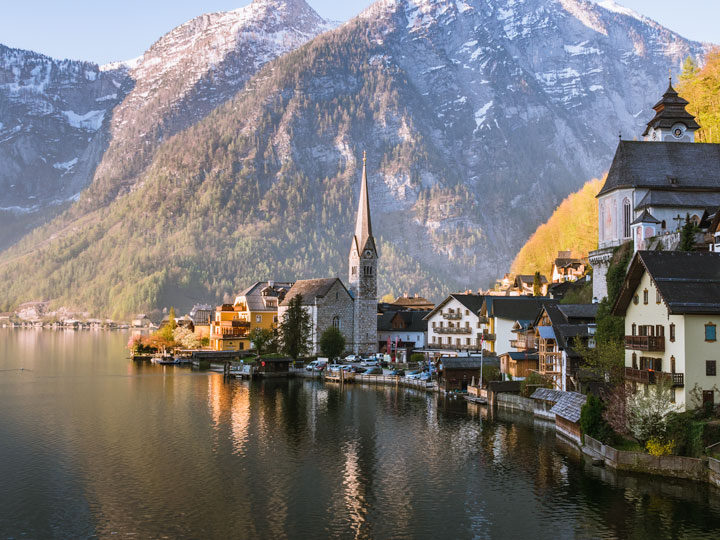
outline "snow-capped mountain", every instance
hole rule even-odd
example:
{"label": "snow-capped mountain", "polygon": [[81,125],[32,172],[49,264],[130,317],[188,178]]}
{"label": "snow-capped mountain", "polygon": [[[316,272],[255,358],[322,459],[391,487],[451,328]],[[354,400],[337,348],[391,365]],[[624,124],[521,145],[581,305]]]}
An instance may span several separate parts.
{"label": "snow-capped mountain", "polygon": [[256,0],[247,6],[233,11],[207,14],[195,18],[169,32],[152,45],[144,55],[129,64],[129,74],[136,85],[114,112],[111,121],[111,145],[96,173],[97,189],[87,196],[105,202],[116,194],[117,190],[132,184],[136,176],[146,165],[160,142],[203,118],[217,106],[236,94],[246,81],[268,62],[302,45],[319,34],[333,27],[333,23],[324,20],[303,0]]}
{"label": "snow-capped mountain", "polygon": [[[344,275],[362,151],[367,149],[374,232],[380,244],[380,292],[409,288],[435,299],[449,290],[485,286],[504,270],[535,228],[548,218],[560,200],[608,168],[619,137],[638,138],[667,82],[668,68],[676,74],[687,55],[700,60],[708,49],[610,1],[599,4],[583,0],[380,0],[351,22],[311,39],[327,27],[321,19],[308,15],[310,28],[254,31],[216,30],[246,28],[246,12],[256,10],[252,20],[296,21],[309,9],[301,0],[264,0],[238,11],[195,19],[159,40],[134,67],[123,67],[136,84],[110,118],[112,140],[90,187],[64,218],[53,222],[54,239],[30,238],[0,263],[0,306],[50,298],[95,308],[134,311],[185,298],[222,298],[221,292],[241,288],[244,280],[283,276]],[[67,278],[47,286],[29,267]],[[108,205],[94,214],[93,231],[83,231],[83,215],[99,205]],[[298,38],[284,49],[288,33]],[[15,279],[12,291],[2,283]]]}
{"label": "snow-capped mountain", "polygon": [[[32,52],[0,47],[0,226],[0,249],[13,242],[29,228],[40,223],[66,202],[75,200],[95,176],[95,190],[87,199],[110,200],[123,184],[128,186],[150,160],[157,146],[165,139],[203,118],[215,107],[235,94],[258,69],[271,60],[301,45],[334,25],[318,16],[303,0],[256,0],[249,5],[234,11],[202,15],[176,28],[161,38],[140,58],[99,67],[92,63],[55,60]],[[20,215],[23,227],[12,227]]]}
{"label": "snow-capped mountain", "polygon": [[[75,198],[88,182],[107,145],[107,123],[114,107],[122,100],[128,88],[129,81],[125,75],[116,71],[103,72],[93,63],[65,60],[57,60],[32,52],[0,46],[0,219],[12,222],[17,215],[26,216],[48,207],[58,206]],[[0,232],[0,248],[5,239]],[[9,223],[2,229],[6,229],[13,224]]]}

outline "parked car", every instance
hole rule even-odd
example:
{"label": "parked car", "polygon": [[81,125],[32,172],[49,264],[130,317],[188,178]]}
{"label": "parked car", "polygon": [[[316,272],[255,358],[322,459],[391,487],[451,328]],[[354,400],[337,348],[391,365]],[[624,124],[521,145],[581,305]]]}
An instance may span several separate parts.
{"label": "parked car", "polygon": [[369,367],[369,368],[365,370],[363,374],[368,375],[381,375],[384,373],[383,372],[382,368],[378,367]]}
{"label": "parked car", "polygon": [[364,373],[366,370],[366,368],[359,366],[350,366],[351,368],[351,372],[356,373]]}
{"label": "parked car", "polygon": [[370,367],[378,366],[379,364],[377,360],[364,360],[360,363],[365,366]]}
{"label": "parked car", "polygon": [[431,381],[432,378],[430,373],[428,372],[423,372],[418,378],[418,380],[423,381],[427,381],[427,382]]}
{"label": "parked car", "polygon": [[389,375],[392,376],[397,376],[404,377],[405,375],[405,370],[401,369],[395,369],[391,371],[390,371]]}
{"label": "parked car", "polygon": [[345,361],[352,362],[360,362],[362,361],[362,357],[359,355],[353,354],[351,354],[345,357]]}

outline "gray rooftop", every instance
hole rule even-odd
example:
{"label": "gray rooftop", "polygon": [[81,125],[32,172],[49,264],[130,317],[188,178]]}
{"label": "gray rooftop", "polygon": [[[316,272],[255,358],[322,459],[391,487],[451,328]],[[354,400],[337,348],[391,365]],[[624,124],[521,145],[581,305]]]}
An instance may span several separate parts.
{"label": "gray rooftop", "polygon": [[549,412],[556,414],[555,415],[571,422],[577,423],[580,419],[582,406],[586,403],[587,396],[576,392],[560,392],[562,394],[557,402]]}

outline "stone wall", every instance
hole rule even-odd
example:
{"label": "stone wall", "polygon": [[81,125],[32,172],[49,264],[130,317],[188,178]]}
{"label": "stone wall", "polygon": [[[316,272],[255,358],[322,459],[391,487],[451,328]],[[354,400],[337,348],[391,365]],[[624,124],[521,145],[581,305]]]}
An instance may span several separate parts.
{"label": "stone wall", "polygon": [[[340,325],[340,330],[346,341],[346,350],[352,350],[353,340],[354,316],[353,301],[342,283],[338,280],[324,297],[317,299],[316,328],[315,328],[318,344],[323,332],[329,327],[333,326],[335,317],[337,317]],[[319,354],[319,344],[316,351],[312,354]]]}
{"label": "stone wall", "polygon": [[497,402],[499,407],[507,408],[513,410],[519,410],[527,412],[533,412],[534,406],[534,401],[515,394],[503,393],[499,393],[497,396]]}

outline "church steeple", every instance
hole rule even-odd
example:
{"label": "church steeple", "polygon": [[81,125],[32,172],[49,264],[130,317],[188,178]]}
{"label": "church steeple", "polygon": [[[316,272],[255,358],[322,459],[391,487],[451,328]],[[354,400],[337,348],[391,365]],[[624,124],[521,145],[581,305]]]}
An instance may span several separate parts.
{"label": "church steeple", "polygon": [[366,154],[364,151],[363,156],[363,170],[356,222],[354,239],[355,245],[352,247],[361,254],[368,250],[372,250],[372,255],[376,255],[376,249],[374,239],[372,233],[372,228],[367,176],[367,162]]}
{"label": "church steeple", "polygon": [[672,77],[670,77],[668,87],[661,99],[653,108],[656,114],[648,124],[643,134],[647,139],[659,142],[694,142],[694,132],[700,127],[695,120],[695,117],[686,110],[688,102],[679,95],[672,85]]}

